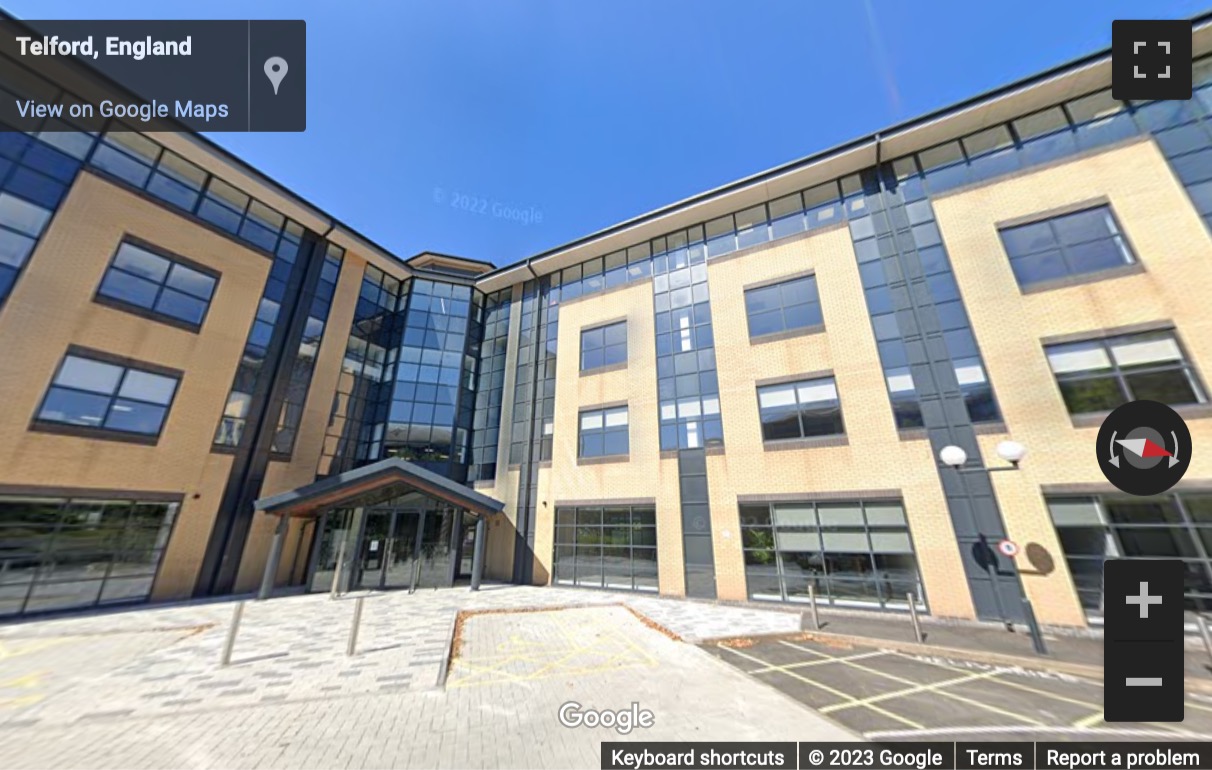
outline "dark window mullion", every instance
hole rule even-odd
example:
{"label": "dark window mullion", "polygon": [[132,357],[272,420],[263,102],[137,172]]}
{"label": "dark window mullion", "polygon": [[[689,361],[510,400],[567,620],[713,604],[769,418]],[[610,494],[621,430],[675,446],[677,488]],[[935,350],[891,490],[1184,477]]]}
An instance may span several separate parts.
{"label": "dark window mullion", "polygon": [[216,178],[215,175],[205,171],[205,176],[203,180],[196,199],[190,211],[191,215],[201,219],[199,212],[203,204],[208,198],[208,194],[212,181]]}
{"label": "dark window mullion", "polygon": [[1134,395],[1129,386],[1126,377],[1121,369],[1116,365],[1114,372],[1117,381],[1120,387],[1122,395],[1124,396],[1126,401],[1131,401],[1135,400]]}
{"label": "dark window mullion", "polygon": [[[164,278],[157,284],[157,290],[150,309],[157,312],[165,312],[159,310],[159,303],[166,289],[169,277],[176,263],[170,261],[169,266],[165,273]],[[167,316],[172,314],[164,313]],[[207,304],[209,309],[209,300]]]}
{"label": "dark window mullion", "polygon": [[124,384],[130,371],[129,368],[124,367],[120,378],[109,398],[109,402],[106,408],[105,414],[102,421],[101,427],[107,428],[115,405]]}

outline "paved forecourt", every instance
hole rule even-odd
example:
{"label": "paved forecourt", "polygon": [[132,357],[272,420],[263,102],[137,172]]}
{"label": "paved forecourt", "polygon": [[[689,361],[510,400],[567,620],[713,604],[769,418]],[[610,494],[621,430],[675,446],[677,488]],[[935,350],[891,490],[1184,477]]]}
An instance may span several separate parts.
{"label": "paved forecourt", "polygon": [[[798,628],[798,614],[593,591],[492,585],[477,593],[457,589],[369,595],[356,656],[346,657],[345,647],[354,601],[312,594],[247,604],[231,667],[217,666],[233,603],[198,604],[24,623],[0,629],[0,766],[180,767],[597,766],[602,740],[849,740],[855,736],[797,702],[721,663],[689,641],[736,633],[783,633]],[[564,727],[557,718],[560,706],[574,699],[586,709],[618,711],[635,702],[655,715],[654,726],[624,735],[607,728]],[[439,686],[456,614],[467,609],[446,687]],[[511,612],[564,606],[575,608],[545,612]]]}

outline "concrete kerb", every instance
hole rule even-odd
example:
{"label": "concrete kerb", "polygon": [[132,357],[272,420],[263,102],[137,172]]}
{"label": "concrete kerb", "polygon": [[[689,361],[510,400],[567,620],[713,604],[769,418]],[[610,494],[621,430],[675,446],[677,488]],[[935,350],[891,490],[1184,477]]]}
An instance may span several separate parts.
{"label": "concrete kerb", "polygon": [[456,651],[454,647],[457,630],[460,626],[462,611],[451,611],[447,630],[445,647],[439,671],[433,689],[439,690],[444,688],[452,659]]}
{"label": "concrete kerb", "polygon": [[607,603],[580,603],[523,607],[475,609],[458,610],[453,613],[448,630],[445,653],[434,689],[444,688],[451,662],[460,653],[463,624],[472,617],[487,615],[525,614],[580,609],[587,609],[609,607],[621,607],[633,615],[644,625],[676,642],[687,642],[681,636],[632,607],[626,602],[611,602]]}

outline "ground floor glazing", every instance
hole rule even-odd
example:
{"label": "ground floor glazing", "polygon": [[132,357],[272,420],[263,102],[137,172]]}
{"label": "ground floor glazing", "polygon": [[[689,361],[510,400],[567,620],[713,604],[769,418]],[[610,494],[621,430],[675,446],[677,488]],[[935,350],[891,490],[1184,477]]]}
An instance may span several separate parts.
{"label": "ground floor glazing", "polygon": [[329,591],[340,574],[338,590],[384,590],[446,587],[471,574],[476,520],[474,516],[415,492],[376,506],[330,510],[319,517],[307,581],[309,591]]}
{"label": "ground floor glazing", "polygon": [[0,496],[0,618],[145,601],[150,595],[179,507],[178,503],[119,499],[111,495],[93,498]]}
{"label": "ground floor glazing", "polygon": [[[0,495],[0,618],[148,601],[176,520],[179,503],[123,498],[119,494],[98,492],[76,497],[48,492],[44,495]],[[906,512],[899,499],[849,502],[744,502],[738,506],[748,597],[753,601],[806,602],[810,585],[820,603],[904,610],[911,595],[922,611],[929,607]],[[451,586],[472,572],[476,518],[461,510],[417,492],[371,506],[329,510],[302,529],[302,548],[294,556],[307,564],[305,584],[312,591],[330,591],[341,557],[341,590],[391,590]],[[1186,609],[1196,612],[1212,610],[1212,492],[1179,492],[1147,499],[1121,495],[1048,495],[1046,499],[1076,595],[1089,618],[1096,621],[1102,614],[1102,565],[1107,558],[1180,559],[1186,567]],[[603,504],[557,508],[554,529],[552,584],[647,592],[659,591],[655,506]]]}

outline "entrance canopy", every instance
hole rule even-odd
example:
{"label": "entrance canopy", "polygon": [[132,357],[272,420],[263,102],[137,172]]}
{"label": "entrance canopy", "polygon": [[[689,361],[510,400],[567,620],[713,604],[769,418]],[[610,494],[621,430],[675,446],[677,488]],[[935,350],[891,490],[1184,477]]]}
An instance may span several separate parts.
{"label": "entrance canopy", "polygon": [[323,479],[291,491],[257,500],[255,506],[257,511],[284,517],[311,517],[333,508],[348,508],[373,505],[414,491],[418,491],[478,516],[501,512],[505,508],[503,503],[438,474],[401,459],[391,458]]}

